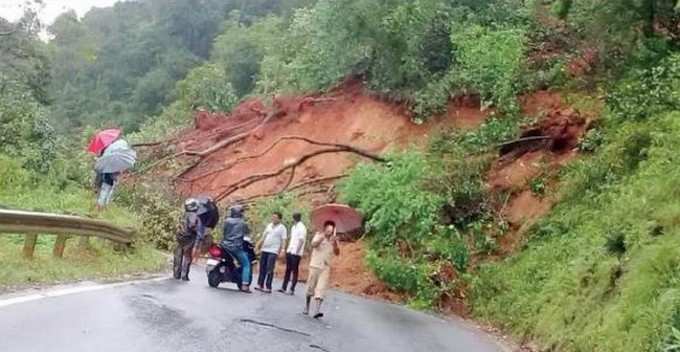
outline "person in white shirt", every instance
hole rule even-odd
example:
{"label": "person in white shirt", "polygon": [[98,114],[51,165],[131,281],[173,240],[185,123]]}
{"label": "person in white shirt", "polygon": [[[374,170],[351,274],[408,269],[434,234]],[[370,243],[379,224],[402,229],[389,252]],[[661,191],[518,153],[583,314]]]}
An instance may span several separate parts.
{"label": "person in white shirt", "polygon": [[293,213],[293,224],[290,231],[290,237],[286,253],[286,269],[282,286],[278,291],[282,293],[287,293],[287,289],[289,282],[291,283],[289,295],[294,295],[295,288],[298,281],[299,265],[303,254],[306,241],[307,230],[304,224],[301,220],[301,213]]}
{"label": "person in white shirt", "polygon": [[258,278],[258,287],[255,289],[267,293],[271,293],[276,261],[279,254],[283,255],[285,242],[287,238],[287,232],[286,228],[281,222],[282,216],[280,212],[274,212],[272,216],[272,222],[265,228],[260,245],[261,254],[259,263],[260,271]]}

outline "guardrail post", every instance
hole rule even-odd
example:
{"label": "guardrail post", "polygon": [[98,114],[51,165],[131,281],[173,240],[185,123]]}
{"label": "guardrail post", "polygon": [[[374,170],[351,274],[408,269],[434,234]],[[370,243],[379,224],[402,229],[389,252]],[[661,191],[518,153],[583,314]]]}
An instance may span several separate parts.
{"label": "guardrail post", "polygon": [[79,240],[79,247],[83,249],[86,249],[90,247],[90,245],[89,236],[81,236]]}
{"label": "guardrail post", "polygon": [[28,259],[34,258],[33,257],[35,248],[37,240],[37,234],[28,234],[26,235],[25,236],[25,241],[23,251],[23,256]]}
{"label": "guardrail post", "polygon": [[64,251],[67,238],[67,236],[65,235],[58,235],[54,245],[53,252],[53,256],[55,257],[62,258],[63,256]]}

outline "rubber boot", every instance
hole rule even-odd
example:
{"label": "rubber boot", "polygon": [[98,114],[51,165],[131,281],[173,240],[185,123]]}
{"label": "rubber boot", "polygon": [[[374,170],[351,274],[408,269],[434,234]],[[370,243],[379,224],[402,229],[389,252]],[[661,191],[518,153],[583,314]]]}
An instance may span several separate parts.
{"label": "rubber boot", "polygon": [[321,311],[321,306],[323,302],[323,300],[321,299],[315,299],[315,307],[314,311],[313,318],[318,319],[324,316],[324,315]]}
{"label": "rubber boot", "polygon": [[311,302],[312,296],[307,295],[306,297],[306,301],[305,308],[303,311],[304,316],[305,315],[309,315],[310,306]]}

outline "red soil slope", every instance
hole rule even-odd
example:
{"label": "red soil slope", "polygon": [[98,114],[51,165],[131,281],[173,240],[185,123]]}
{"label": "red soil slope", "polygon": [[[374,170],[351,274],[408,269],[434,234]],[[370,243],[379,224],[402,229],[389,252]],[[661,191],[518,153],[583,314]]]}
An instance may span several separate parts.
{"label": "red soil slope", "polygon": [[[548,139],[515,144],[501,150],[502,154],[493,166],[488,175],[487,184],[492,191],[506,191],[511,194],[500,210],[501,214],[510,225],[511,231],[499,239],[502,254],[512,253],[523,240],[525,231],[540,218],[548,213],[557,199],[553,193],[555,176],[561,168],[577,156],[578,144],[591,124],[594,117],[592,113],[578,111],[568,106],[557,92],[540,91],[522,98],[523,113],[527,116],[537,118],[536,123],[525,128],[521,137],[544,136]],[[543,196],[536,195],[530,188],[531,181],[538,177],[543,178],[547,189]]]}
{"label": "red soil slope", "polygon": [[[360,82],[350,81],[327,95],[319,96],[275,98],[273,110],[267,109],[260,101],[247,101],[236,108],[230,115],[198,113],[195,120],[196,128],[184,132],[180,137],[179,148],[183,150],[204,150],[222,141],[258,125],[267,116],[273,117],[242,141],[220,149],[203,158],[192,168],[176,180],[177,190],[184,195],[200,193],[218,197],[231,185],[252,175],[272,173],[297,161],[300,157],[327,148],[296,140],[283,141],[270,148],[278,139],[285,136],[296,136],[307,137],[320,142],[345,144],[379,155],[412,143],[421,144],[427,141],[427,135],[441,129],[455,127],[468,128],[476,126],[484,120],[485,115],[473,101],[461,101],[451,104],[448,113],[422,125],[412,123],[406,110],[401,106],[386,102],[365,93]],[[294,170],[294,175],[288,170],[275,177],[265,179],[237,190],[222,199],[226,202],[281,191],[287,184],[293,186],[315,179],[341,175],[363,158],[355,154],[339,152],[322,154],[307,160]],[[266,151],[264,155],[240,162],[239,158],[261,154]]]}

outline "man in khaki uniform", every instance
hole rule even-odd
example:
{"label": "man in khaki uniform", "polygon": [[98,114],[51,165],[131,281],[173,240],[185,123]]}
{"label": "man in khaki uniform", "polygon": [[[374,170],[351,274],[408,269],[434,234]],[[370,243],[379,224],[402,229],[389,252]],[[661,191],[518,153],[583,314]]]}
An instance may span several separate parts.
{"label": "man in khaki uniform", "polygon": [[321,307],[329,281],[332,257],[340,254],[334,221],[325,221],[323,233],[316,233],[311,243],[312,251],[309,267],[309,276],[307,281],[306,302],[306,306],[303,314],[309,315],[310,311],[310,305],[313,297],[315,301],[315,310],[312,316],[317,319],[323,317],[323,313],[319,312]]}

